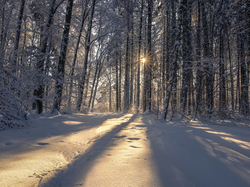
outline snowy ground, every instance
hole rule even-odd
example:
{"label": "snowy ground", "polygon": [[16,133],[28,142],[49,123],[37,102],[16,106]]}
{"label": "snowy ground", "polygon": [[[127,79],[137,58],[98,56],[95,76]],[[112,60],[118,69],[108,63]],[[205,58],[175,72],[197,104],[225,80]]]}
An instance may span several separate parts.
{"label": "snowy ground", "polygon": [[67,187],[78,186],[105,186],[109,187],[126,186],[137,187],[141,186],[150,187],[163,187],[167,186],[176,187],[187,187],[191,186],[204,187],[211,187],[250,186],[250,130],[248,122],[237,122],[217,120],[210,122],[176,120],[163,122],[150,115],[137,115],[117,113],[101,114],[79,114],[50,116],[31,120],[31,125],[18,129],[8,129],[0,132],[0,187],[26,187],[41,186],[46,187],[63,186]]}

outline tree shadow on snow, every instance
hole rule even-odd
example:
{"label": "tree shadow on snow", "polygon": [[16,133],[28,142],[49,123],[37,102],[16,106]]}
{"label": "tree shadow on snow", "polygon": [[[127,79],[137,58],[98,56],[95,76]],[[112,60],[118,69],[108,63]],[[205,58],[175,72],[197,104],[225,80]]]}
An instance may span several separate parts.
{"label": "tree shadow on snow", "polygon": [[[40,185],[40,187],[63,186],[72,186],[72,184],[75,184],[78,180],[84,181],[88,173],[91,169],[100,155],[106,150],[113,146],[114,142],[111,138],[122,138],[120,137],[114,136],[118,133],[137,117],[134,114],[128,121],[117,126],[100,138],[96,140],[92,146],[88,148],[84,154],[78,156],[75,161],[74,161],[68,165],[66,169],[60,171],[52,178],[47,181],[42,181]],[[81,182],[80,186],[84,186]]]}
{"label": "tree shadow on snow", "polygon": [[[219,144],[228,144],[228,142],[221,140],[217,137],[211,137],[208,132],[204,131],[204,129],[198,129],[191,127],[186,124],[179,124],[177,125],[173,123],[155,121],[156,126],[154,126],[151,119],[150,124],[148,118],[143,118],[143,122],[148,126],[147,135],[151,144],[151,148],[153,153],[153,157],[161,181],[162,187],[168,186],[175,187],[183,187],[204,186],[202,187],[221,186],[233,187],[236,186],[249,186],[249,178],[240,175],[243,173],[239,171],[246,162],[242,157],[237,160],[232,159],[236,159],[229,150],[220,150]],[[247,169],[243,172],[250,172]],[[234,165],[239,163],[239,167]],[[162,127],[155,127],[159,125]],[[216,143],[212,143],[213,140]]]}

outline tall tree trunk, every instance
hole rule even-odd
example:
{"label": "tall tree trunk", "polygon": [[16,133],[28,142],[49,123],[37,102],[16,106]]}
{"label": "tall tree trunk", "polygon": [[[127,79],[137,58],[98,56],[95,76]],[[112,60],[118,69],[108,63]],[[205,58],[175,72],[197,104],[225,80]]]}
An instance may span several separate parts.
{"label": "tall tree trunk", "polygon": [[219,67],[220,83],[220,87],[219,104],[219,111],[221,112],[225,111],[226,107],[226,96],[225,79],[225,73],[224,56],[224,44],[223,37],[224,33],[223,26],[220,31],[220,40],[219,55],[220,59],[219,60]]}
{"label": "tall tree trunk", "polygon": [[[248,87],[247,72],[245,58],[245,33],[242,32],[244,28],[242,28],[240,29],[239,40],[239,60],[240,66],[241,84],[241,88],[240,109],[241,113],[245,115],[249,113],[249,102]],[[243,10],[242,9],[239,13],[239,21],[240,23],[245,19]]]}
{"label": "tall tree trunk", "polygon": [[[7,0],[5,0],[3,4],[4,7],[2,11],[3,11],[2,18],[2,22],[1,37],[0,54],[0,70],[4,69],[3,68],[4,60],[4,55],[5,57],[4,53],[5,53],[4,51],[7,35],[9,27],[9,23],[10,23],[11,16],[13,9],[14,6],[12,4],[10,8],[10,13],[6,15],[5,15],[7,11],[5,13],[5,5]],[[6,20],[5,18],[6,16]]]}
{"label": "tall tree trunk", "polygon": [[[168,83],[169,79],[170,65],[169,61],[170,59],[170,40],[171,36],[170,25],[170,11],[168,8],[166,12],[166,17],[164,17],[164,24],[163,49],[163,57],[162,64],[163,62],[162,69],[162,96],[161,100],[164,106],[164,98],[166,98],[166,90]],[[167,1],[167,6],[169,6],[168,2]]]}
{"label": "tall tree trunk", "polygon": [[[110,71],[109,75],[110,73],[109,84],[110,82],[109,87],[109,112],[113,111],[112,110],[112,68],[110,64],[110,69],[109,73]],[[108,60],[109,62],[109,59]]]}
{"label": "tall tree trunk", "polygon": [[188,6],[188,0],[184,0],[183,3],[183,18],[182,22],[183,32],[182,38],[183,44],[182,43],[183,61],[183,77],[182,84],[181,101],[183,113],[185,110],[187,103],[187,98],[188,88],[191,77],[191,56],[190,58],[191,49],[190,51],[191,45],[190,29],[189,27],[191,20],[189,19]]}
{"label": "tall tree trunk", "polygon": [[86,74],[87,70],[88,58],[90,47],[90,40],[92,27],[92,23],[93,19],[96,1],[97,0],[93,0],[92,2],[92,6],[91,13],[89,19],[89,23],[87,32],[85,41],[86,41],[85,51],[84,62],[84,67],[82,75],[82,77],[81,81],[79,85],[79,93],[77,103],[77,110],[80,111],[82,102],[83,96],[84,87]]}
{"label": "tall tree trunk", "polygon": [[[164,82],[168,81],[166,79],[166,57],[167,53],[166,48],[167,44],[166,33],[167,33],[166,28],[166,17],[164,14],[163,21],[163,35],[162,50],[163,50],[162,53],[162,61],[161,70],[162,86],[161,84],[162,90],[162,97],[165,98],[165,93],[166,95],[165,89],[166,91],[166,83]],[[168,17],[168,12],[167,15]]]}
{"label": "tall tree trunk", "polygon": [[[101,59],[96,59],[97,63],[96,61],[96,67],[94,76],[92,85],[90,95],[88,106],[88,109],[90,109],[91,104],[91,100],[95,98],[93,98],[94,89],[97,78],[98,73],[100,64],[101,63]],[[98,52],[99,51],[101,47],[101,43],[100,42],[97,50],[97,54]],[[88,76],[88,80],[89,78],[90,72],[92,70],[89,70]],[[87,84],[89,84],[89,80],[87,82]],[[85,96],[85,98],[87,94],[86,92]],[[87,91],[87,88],[86,89]]]}
{"label": "tall tree trunk", "polygon": [[209,118],[211,117],[213,105],[213,76],[211,70],[211,66],[213,65],[209,63],[209,59],[211,56],[209,44],[208,26],[207,21],[207,14],[205,10],[205,6],[204,1],[201,1],[202,18],[203,36],[203,51],[204,51],[203,55],[204,57],[202,58],[206,59],[206,65],[205,69],[207,74],[206,77],[206,99],[208,112]]}
{"label": "tall tree trunk", "polygon": [[141,50],[142,34],[142,29],[143,13],[144,1],[142,0],[141,3],[140,21],[139,30],[139,39],[138,54],[138,60],[137,75],[137,102],[136,109],[137,113],[139,113],[140,99],[140,73],[141,57]]}
{"label": "tall tree trunk", "polygon": [[229,34],[227,31],[227,44],[228,52],[229,62],[230,68],[229,66],[230,70],[230,75],[231,91],[231,101],[232,111],[236,110],[235,109],[234,100],[234,82],[233,75],[232,64],[231,55],[231,51],[229,41],[230,41]]}
{"label": "tall tree trunk", "polygon": [[65,22],[64,29],[62,38],[60,55],[59,57],[58,70],[56,80],[55,89],[56,95],[54,99],[53,110],[52,108],[52,113],[56,111],[60,111],[61,100],[62,98],[63,84],[65,69],[65,65],[67,48],[69,37],[70,25],[71,21],[73,4],[73,0],[68,0],[68,5],[67,3]]}
{"label": "tall tree trunk", "polygon": [[146,64],[148,59],[147,55],[147,25],[146,27],[147,23],[146,19],[143,20],[145,20],[144,29],[144,57],[147,57],[147,58],[144,63],[143,66],[143,112],[145,112],[147,107],[147,86],[146,88],[147,80],[147,73]]}
{"label": "tall tree trunk", "polygon": [[131,23],[131,46],[130,51],[131,49],[130,56],[130,91],[129,108],[132,108],[133,102],[133,95],[134,93],[133,88],[134,84],[133,86],[134,82],[134,45],[133,47],[134,43],[134,38],[133,23],[133,14],[132,12]]}
{"label": "tall tree trunk", "polygon": [[119,108],[118,110],[119,106],[119,91],[118,86],[119,88],[118,81],[119,77],[118,72],[118,50],[117,52],[118,48],[118,46],[116,43],[116,51],[115,55],[116,53],[115,58],[116,58],[115,61],[116,59],[115,64],[115,68],[116,74],[115,81],[116,87],[115,85],[116,91],[116,112],[118,112]]}
{"label": "tall tree trunk", "polygon": [[1,27],[0,40],[0,47],[3,41],[4,28],[5,24],[5,5],[7,0],[4,0],[2,3],[1,17],[2,19],[1,23],[2,23]]}
{"label": "tall tree trunk", "polygon": [[98,85],[101,72],[103,65],[103,63],[101,63],[99,67],[99,69],[97,77],[97,82],[95,86],[93,99],[92,100],[91,112],[93,112],[95,97],[96,97],[97,89]]}
{"label": "tall tree trunk", "polygon": [[86,102],[88,93],[89,86],[89,82],[91,71],[92,63],[91,63],[87,66],[89,66],[88,69],[89,69],[88,72],[86,82],[86,88],[85,86],[86,90],[85,88],[84,98],[83,105],[86,106]]}
{"label": "tall tree trunk", "polygon": [[[85,7],[84,13],[83,11],[81,25],[77,41],[74,53],[74,58],[72,63],[72,67],[70,81],[69,94],[68,105],[70,109],[71,107],[71,97],[72,93],[73,81],[74,72],[75,68],[75,64],[77,59],[77,55],[78,51],[81,38],[82,34],[83,27],[85,22],[87,12]],[[86,7],[88,5],[87,3]]]}
{"label": "tall tree trunk", "polygon": [[18,16],[17,27],[15,37],[14,45],[13,56],[12,63],[13,63],[12,67],[12,71],[15,72],[16,72],[17,55],[19,44],[21,29],[22,20],[23,16],[25,1],[26,0],[21,0],[20,8]]}
{"label": "tall tree trunk", "polygon": [[119,96],[118,101],[119,105],[118,103],[119,111],[121,111],[122,110],[121,105],[121,71],[122,73],[121,68],[122,70],[121,65],[121,60],[122,62],[121,57],[121,50],[119,47],[119,91],[118,98]]}
{"label": "tall tree trunk", "polygon": [[[248,39],[247,43],[248,45],[247,51],[248,57],[248,64],[247,62],[248,66],[248,84],[250,84],[250,58],[249,60],[250,54],[250,28],[249,30],[250,26],[250,0],[247,0],[246,7],[245,12],[246,10],[246,21],[248,30],[246,34]],[[249,90],[249,85],[248,87],[248,92]],[[248,96],[250,94],[249,92]]]}
{"label": "tall tree trunk", "polygon": [[125,76],[124,93],[124,112],[128,112],[129,108],[129,50],[130,38],[129,34],[130,30],[130,4],[128,1],[127,10],[127,33],[126,46],[125,63]]}
{"label": "tall tree trunk", "polygon": [[152,35],[151,29],[152,31],[152,16],[153,6],[153,2],[152,0],[148,0],[148,37],[147,35],[148,41],[148,59],[146,69],[147,67],[147,82],[146,86],[147,94],[147,111],[150,112],[151,112],[151,96],[152,92],[151,88],[152,74],[152,63],[153,59],[152,48],[151,33]]}
{"label": "tall tree trunk", "polygon": [[6,29],[7,31],[7,26],[5,29],[5,9],[6,1],[8,0],[4,0],[2,4],[1,17],[2,19],[1,24],[2,22],[1,26],[0,41],[0,69],[4,68],[3,67],[3,55],[2,57],[3,49],[5,44],[4,33]]}
{"label": "tall tree trunk", "polygon": [[178,10],[178,22],[176,32],[177,30],[176,34],[175,43],[173,47],[173,52],[172,56],[173,58],[172,63],[172,67],[170,81],[167,91],[167,93],[164,108],[163,114],[163,118],[166,119],[168,112],[169,103],[172,90],[174,81],[176,76],[177,64],[179,50],[180,46],[181,32],[182,16],[183,8],[183,1],[185,0],[181,0],[180,2],[180,6]]}
{"label": "tall tree trunk", "polygon": [[38,99],[36,100],[37,112],[39,114],[41,114],[43,111],[43,104],[42,99],[44,95],[44,85],[43,81],[44,65],[46,53],[48,37],[49,35],[49,29],[52,23],[54,12],[54,7],[56,0],[52,0],[51,3],[48,16],[46,21],[45,28],[44,28],[41,40],[41,43],[39,56],[40,56],[37,63],[38,79],[38,84],[37,95]]}
{"label": "tall tree trunk", "polygon": [[[250,29],[249,31],[250,25],[250,0],[247,0],[245,11],[246,13],[246,21],[247,25],[246,26],[248,29],[247,33],[248,39],[248,55],[250,52]],[[249,64],[250,66],[250,63]]]}
{"label": "tall tree trunk", "polygon": [[243,39],[241,39],[240,50],[241,55],[240,57],[240,61],[241,79],[241,97],[240,110],[242,114],[248,114],[249,112],[249,104],[248,87],[248,83],[246,73],[246,69],[245,56],[244,52],[245,54]]}
{"label": "tall tree trunk", "polygon": [[[171,0],[171,9],[172,7],[171,14],[172,15],[171,26],[172,32],[171,39],[172,37],[171,42],[171,49],[173,50],[175,46],[174,47],[176,40],[175,42],[176,38],[176,31],[179,32],[176,29],[176,8],[175,3],[176,5],[176,0]],[[173,85],[173,96],[172,101],[173,107],[172,105],[173,110],[173,114],[174,114],[177,103],[177,76],[174,76]],[[174,57],[174,53],[176,53],[172,51],[171,56],[171,61],[173,61]],[[170,73],[172,73],[173,67],[170,69],[172,69]],[[174,64],[169,65],[171,66]],[[170,86],[169,84],[168,87]],[[172,93],[172,90],[171,91]]]}
{"label": "tall tree trunk", "polygon": [[240,50],[240,46],[239,42],[240,44],[239,39],[240,41],[239,37],[240,38],[238,34],[237,39],[237,50],[238,58],[238,62],[237,67],[238,65],[237,70],[237,82],[236,97],[236,107],[238,106],[239,111],[240,109],[240,101],[241,99],[240,100],[241,95],[240,92],[241,94],[240,83],[240,57],[241,55]]}
{"label": "tall tree trunk", "polygon": [[196,45],[197,67],[197,71],[196,88],[196,104],[195,115],[196,117],[197,113],[199,114],[201,113],[200,106],[201,98],[202,92],[201,94],[202,78],[202,73],[200,69],[201,67],[201,34],[201,21],[200,16],[201,18],[200,7],[200,0],[198,0],[198,17],[197,30]]}
{"label": "tall tree trunk", "polygon": [[96,66],[95,74],[94,77],[91,89],[91,93],[89,94],[91,94],[89,100],[88,107],[90,110],[91,100],[95,98],[91,97],[93,96],[93,92],[95,84],[96,81],[99,68],[100,60],[98,60]]}

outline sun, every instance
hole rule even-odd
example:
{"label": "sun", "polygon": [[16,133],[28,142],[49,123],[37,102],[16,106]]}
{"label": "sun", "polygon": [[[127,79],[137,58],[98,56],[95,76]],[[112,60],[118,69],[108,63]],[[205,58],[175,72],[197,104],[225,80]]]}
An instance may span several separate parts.
{"label": "sun", "polygon": [[146,59],[144,58],[142,58],[142,62],[145,63]]}

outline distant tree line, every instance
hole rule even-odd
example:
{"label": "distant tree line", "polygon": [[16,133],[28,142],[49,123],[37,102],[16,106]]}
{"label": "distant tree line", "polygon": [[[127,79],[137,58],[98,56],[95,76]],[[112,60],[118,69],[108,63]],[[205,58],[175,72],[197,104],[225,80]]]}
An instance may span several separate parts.
{"label": "distant tree line", "polygon": [[114,111],[155,113],[165,118],[179,115],[184,116],[205,117],[209,118],[213,116],[219,117],[248,116],[249,112],[250,50],[250,0],[129,0],[2,0],[0,4],[0,112],[3,121],[22,120],[27,113],[62,112],[91,111],[95,110],[101,112]]}

